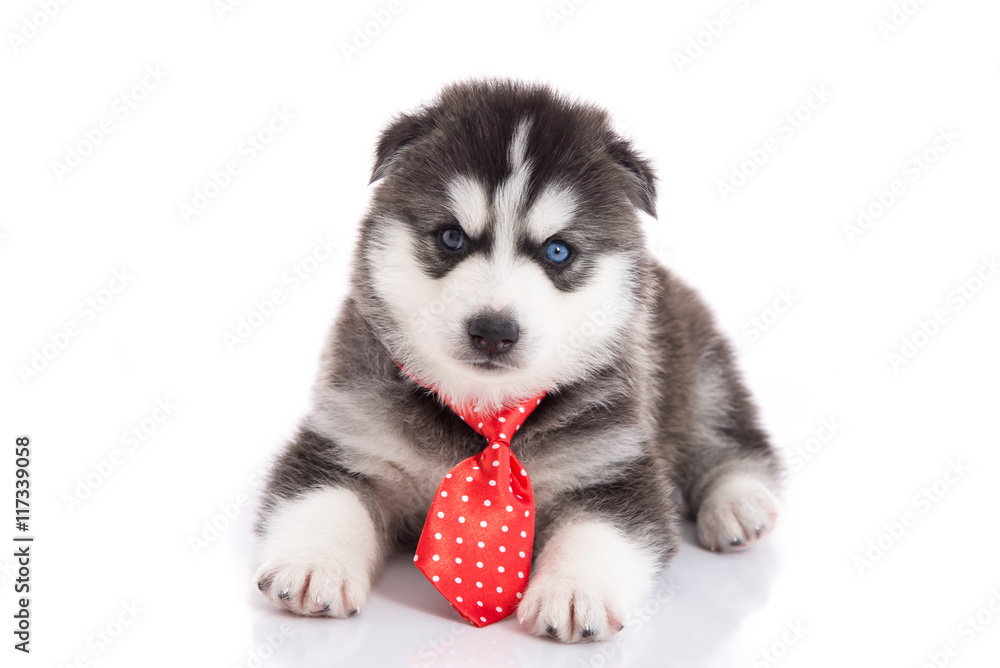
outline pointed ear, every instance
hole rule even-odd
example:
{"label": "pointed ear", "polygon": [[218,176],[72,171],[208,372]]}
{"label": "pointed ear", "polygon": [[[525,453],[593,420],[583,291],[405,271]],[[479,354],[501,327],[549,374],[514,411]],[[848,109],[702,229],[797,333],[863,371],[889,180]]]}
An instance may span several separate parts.
{"label": "pointed ear", "polygon": [[612,158],[625,172],[628,180],[627,193],[629,198],[633,205],[651,216],[656,217],[655,205],[656,195],[656,177],[649,161],[636,152],[628,141],[620,138],[612,142],[608,151]]}
{"label": "pointed ear", "polygon": [[396,117],[382,133],[376,148],[375,159],[370,183],[383,178],[391,172],[393,164],[406,146],[427,132],[433,127],[427,112],[422,112],[415,114],[403,114]]}

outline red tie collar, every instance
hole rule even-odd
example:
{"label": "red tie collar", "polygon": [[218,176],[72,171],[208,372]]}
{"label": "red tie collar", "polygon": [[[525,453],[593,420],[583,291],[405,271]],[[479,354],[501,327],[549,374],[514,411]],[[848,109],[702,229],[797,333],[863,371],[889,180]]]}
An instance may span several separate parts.
{"label": "red tie collar", "polygon": [[447,473],[437,489],[414,556],[414,563],[460,614],[475,626],[480,627],[499,621],[514,612],[528,582],[534,534],[534,499],[527,472],[510,450],[511,439],[545,396],[545,392],[488,416],[476,408],[459,406],[443,399],[463,421],[487,439],[488,446],[482,453],[461,462]]}

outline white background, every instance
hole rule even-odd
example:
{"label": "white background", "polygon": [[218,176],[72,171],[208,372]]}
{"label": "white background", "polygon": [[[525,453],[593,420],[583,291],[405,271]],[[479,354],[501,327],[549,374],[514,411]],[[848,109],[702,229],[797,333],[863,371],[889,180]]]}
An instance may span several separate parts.
{"label": "white background", "polygon": [[[890,0],[664,3],[593,0],[576,5],[556,3],[400,0],[398,13],[349,59],[343,50],[387,3],[245,2],[222,14],[211,0],[153,3],[101,0],[67,3],[47,19],[33,0],[11,0],[0,13],[0,276],[1,428],[3,665],[222,666],[267,666],[923,666],[994,666],[1000,651],[1000,459],[997,433],[1000,281],[983,264],[1000,252],[996,191],[1000,5],[986,0],[908,2],[901,15]],[[261,473],[304,413],[321,343],[345,292],[356,225],[366,206],[373,144],[391,115],[427,100],[446,82],[473,75],[507,75],[543,81],[607,107],[660,174],[659,219],[648,223],[649,244],[661,258],[702,292],[741,349],[741,362],[769,429],[791,468],[780,526],[761,546],[736,556],[712,555],[687,540],[652,598],[616,643],[567,647],[525,635],[512,619],[479,631],[462,624],[404,557],[391,564],[361,616],[350,620],[299,619],[267,609],[253,585],[252,498]],[[13,651],[13,439],[26,433],[32,440],[31,656]],[[232,351],[224,339],[275,289],[284,301]],[[190,221],[180,213],[231,159],[241,171]],[[295,116],[251,161],[241,144],[267,126],[276,108]],[[860,235],[847,234],[861,207],[880,213]],[[724,200],[718,188],[736,169],[752,174]],[[67,173],[57,167],[72,150],[88,153]],[[287,273],[303,265],[315,270],[296,287]],[[339,250],[313,263],[320,239]],[[141,442],[121,440],[133,428],[148,430]],[[87,146],[104,118],[111,132]],[[177,405],[169,416],[155,410],[159,399]],[[783,118],[799,113],[793,133]]]}

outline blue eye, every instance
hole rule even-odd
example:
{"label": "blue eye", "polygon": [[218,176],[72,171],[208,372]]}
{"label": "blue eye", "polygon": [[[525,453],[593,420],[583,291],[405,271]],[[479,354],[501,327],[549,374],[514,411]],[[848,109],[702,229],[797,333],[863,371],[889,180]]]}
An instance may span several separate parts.
{"label": "blue eye", "polygon": [[462,230],[456,227],[449,227],[442,230],[439,235],[440,242],[445,248],[452,251],[456,251],[460,249],[464,242],[464,236]]}
{"label": "blue eye", "polygon": [[546,257],[552,262],[556,264],[560,264],[566,261],[570,255],[570,249],[566,244],[557,240],[549,243],[546,252]]}

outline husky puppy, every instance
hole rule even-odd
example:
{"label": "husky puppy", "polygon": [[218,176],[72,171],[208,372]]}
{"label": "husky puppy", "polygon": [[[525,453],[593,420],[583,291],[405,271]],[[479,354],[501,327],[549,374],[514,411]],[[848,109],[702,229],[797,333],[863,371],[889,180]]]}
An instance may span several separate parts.
{"label": "husky puppy", "polygon": [[516,617],[528,632],[568,642],[606,639],[621,629],[628,612],[651,592],[658,574],[678,547],[678,520],[684,510],[696,521],[698,541],[709,550],[740,551],[757,541],[774,525],[780,467],[726,343],[699,297],[655,261],[646,248],[637,211],[655,215],[655,178],[649,162],[613,130],[605,110],[560,96],[546,86],[491,79],[451,85],[431,104],[395,118],[378,141],[372,179],[377,184],[357,242],[351,287],[322,356],[311,410],[272,468],[258,519],[261,564],[256,584],[272,604],[305,615],[348,617],[362,609],[387,556],[414,548],[437,486],[448,469],[483,450],[487,442],[415,379],[460,403],[498,409],[547,390],[548,394],[512,441],[512,451],[530,473],[537,504],[533,568]]}

